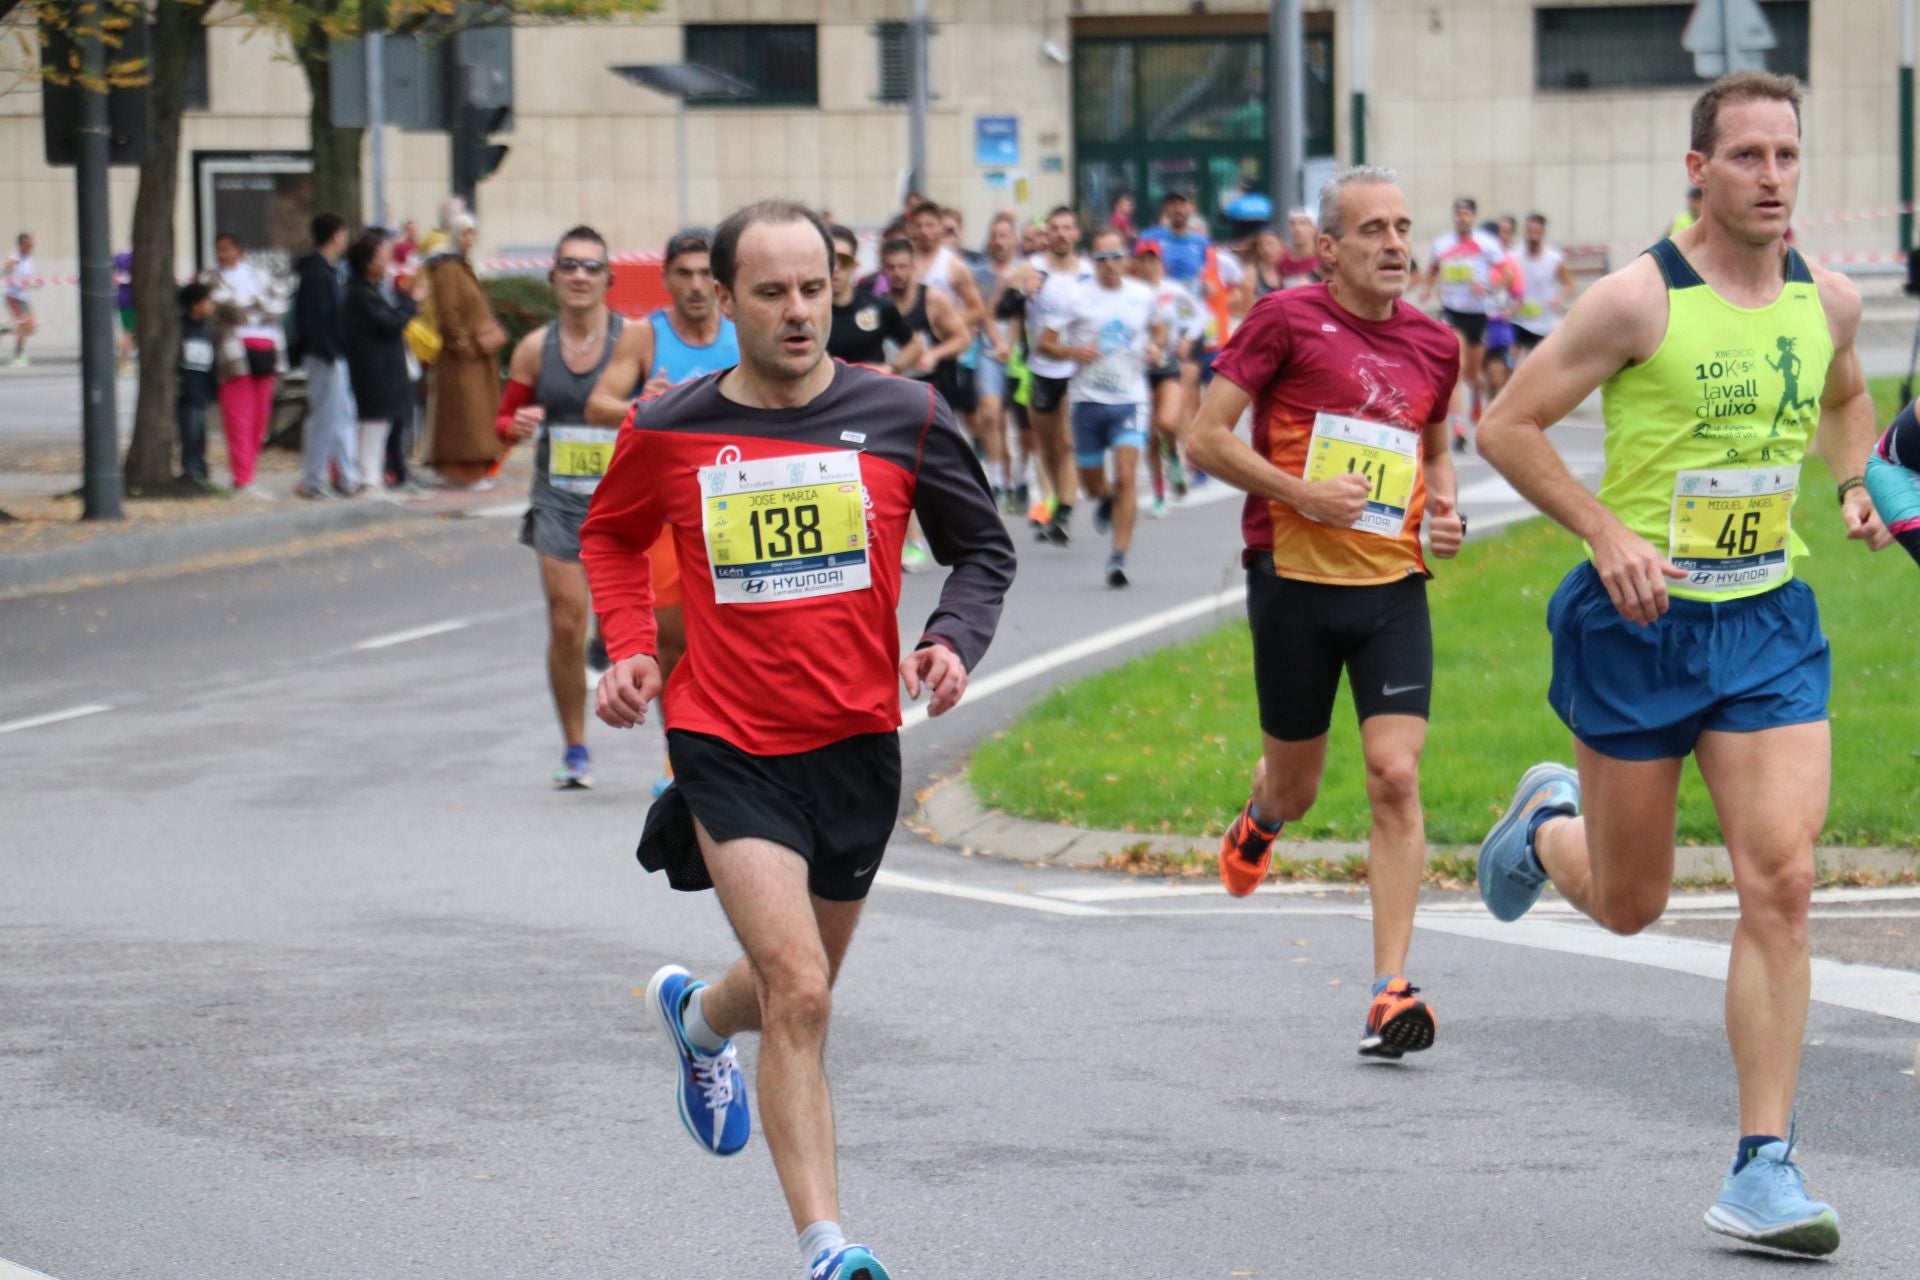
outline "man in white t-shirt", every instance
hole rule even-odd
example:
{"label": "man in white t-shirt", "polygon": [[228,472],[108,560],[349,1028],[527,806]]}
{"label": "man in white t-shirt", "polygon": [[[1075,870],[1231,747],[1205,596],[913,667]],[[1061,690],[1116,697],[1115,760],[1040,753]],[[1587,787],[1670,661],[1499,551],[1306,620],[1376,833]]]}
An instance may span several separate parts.
{"label": "man in white t-shirt", "polygon": [[28,363],[25,347],[27,340],[36,331],[37,325],[31,302],[31,290],[38,286],[37,269],[31,257],[35,243],[31,233],[21,232],[18,236],[15,250],[0,267],[0,281],[3,285],[8,321],[15,334],[14,365],[25,367]]}
{"label": "man in white t-shirt", "polygon": [[[1146,369],[1160,364],[1168,332],[1152,288],[1123,274],[1128,256],[1122,234],[1110,228],[1098,232],[1092,241],[1093,278],[1077,287],[1041,334],[1035,348],[1043,358],[1073,362],[1077,367],[1071,379],[1073,449],[1081,486],[1096,503],[1094,523],[1096,533],[1111,530],[1112,550],[1105,570],[1107,585],[1120,589],[1130,584],[1124,567],[1137,512],[1137,475],[1140,452],[1146,442],[1148,390]],[[1105,468],[1108,451],[1113,455],[1114,474],[1110,484]]]}
{"label": "man in white t-shirt", "polygon": [[1445,323],[1455,330],[1462,348],[1461,376],[1456,387],[1451,423],[1455,449],[1466,448],[1468,407],[1462,401],[1470,394],[1470,417],[1477,422],[1481,409],[1481,389],[1492,270],[1506,256],[1496,237],[1474,227],[1478,203],[1469,196],[1454,201],[1454,229],[1435,238],[1422,287],[1421,302],[1432,299],[1437,285]]}
{"label": "man in white t-shirt", "polygon": [[1546,217],[1534,212],[1526,220],[1524,249],[1515,257],[1519,263],[1524,289],[1521,302],[1515,310],[1513,320],[1517,365],[1554,330],[1574,292],[1574,284],[1561,250],[1546,243]]}
{"label": "man in white t-shirt", "polygon": [[[1044,473],[1054,487],[1056,503],[1037,528],[1036,540],[1065,548],[1070,542],[1069,526],[1076,483],[1067,419],[1067,392],[1077,367],[1073,360],[1046,355],[1034,340],[1027,361],[1032,377],[1029,399],[1029,414]],[[1078,283],[1091,278],[1092,268],[1078,253],[1079,228],[1076,214],[1064,205],[1053,210],[1046,222],[1047,249],[1029,259],[1017,285],[1027,299],[1025,326],[1030,337],[1062,326],[1063,308],[1074,294]]]}

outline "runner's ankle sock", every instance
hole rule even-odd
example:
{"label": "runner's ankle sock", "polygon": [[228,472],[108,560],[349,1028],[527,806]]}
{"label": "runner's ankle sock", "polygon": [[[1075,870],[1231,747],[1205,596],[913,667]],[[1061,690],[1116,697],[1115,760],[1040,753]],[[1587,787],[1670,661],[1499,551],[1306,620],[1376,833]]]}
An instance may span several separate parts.
{"label": "runner's ankle sock", "polygon": [[799,1234],[799,1246],[804,1264],[810,1266],[822,1253],[846,1244],[844,1232],[836,1221],[822,1220],[812,1223]]}
{"label": "runner's ankle sock", "polygon": [[1372,995],[1377,997],[1384,992],[1387,988],[1399,975],[1388,975],[1375,978],[1372,987]]}
{"label": "runner's ankle sock", "polygon": [[1277,836],[1283,829],[1285,825],[1285,820],[1281,819],[1270,824],[1262,819],[1257,808],[1250,801],[1249,808],[1249,815],[1256,828],[1264,835],[1271,837]]}
{"label": "runner's ankle sock", "polygon": [[1051,517],[1053,522],[1064,529],[1068,526],[1073,508],[1070,503],[1058,502],[1055,506]]}
{"label": "runner's ankle sock", "polygon": [[1782,1141],[1779,1137],[1771,1135],[1747,1135],[1740,1139],[1732,1172],[1736,1175],[1743,1170],[1760,1148],[1766,1145]]}
{"label": "runner's ankle sock", "polygon": [[1527,855],[1541,872],[1545,873],[1544,864],[1540,858],[1535,845],[1536,837],[1540,827],[1548,820],[1555,817],[1567,817],[1574,816],[1562,807],[1541,808],[1531,816],[1528,822],[1526,841]]}
{"label": "runner's ankle sock", "polygon": [[706,988],[701,988],[691,992],[682,1005],[681,1016],[682,1027],[690,1043],[697,1049],[709,1055],[718,1053],[727,1044],[727,1038],[716,1033],[705,1020],[702,1010],[702,998]]}

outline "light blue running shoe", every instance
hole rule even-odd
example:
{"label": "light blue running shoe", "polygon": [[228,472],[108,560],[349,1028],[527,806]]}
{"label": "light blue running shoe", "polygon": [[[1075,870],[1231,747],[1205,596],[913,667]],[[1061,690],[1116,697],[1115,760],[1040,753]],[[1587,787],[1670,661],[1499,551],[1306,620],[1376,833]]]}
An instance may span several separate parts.
{"label": "light blue running shoe", "polygon": [[680,1014],[687,995],[707,984],[692,979],[687,970],[674,964],[658,969],[648,984],[647,999],[655,1020],[669,1040],[676,1058],[676,1095],[679,1114],[687,1131],[704,1150],[723,1156],[735,1154],[747,1145],[752,1129],[746,1084],[731,1040],[717,1054],[704,1054],[687,1039]]}
{"label": "light blue running shoe", "polygon": [[1718,1200],[1705,1212],[1704,1221],[1711,1230],[1752,1245],[1804,1256],[1826,1256],[1839,1248],[1839,1226],[1836,1211],[1828,1204],[1810,1199],[1805,1192],[1803,1171],[1790,1159],[1793,1143],[1791,1135],[1787,1141],[1769,1143],[1756,1150],[1738,1173],[1729,1171]]}
{"label": "light blue running shoe", "polygon": [[889,1274],[864,1244],[844,1244],[836,1248],[822,1251],[811,1264],[810,1280],[889,1280]]}
{"label": "light blue running shoe", "polygon": [[1579,813],[1580,791],[1578,773],[1563,764],[1548,762],[1535,765],[1520,778],[1510,805],[1482,843],[1478,863],[1478,885],[1484,903],[1497,919],[1511,922],[1523,916],[1537,900],[1548,878],[1529,848],[1528,829],[1532,816],[1543,808],[1573,815]]}

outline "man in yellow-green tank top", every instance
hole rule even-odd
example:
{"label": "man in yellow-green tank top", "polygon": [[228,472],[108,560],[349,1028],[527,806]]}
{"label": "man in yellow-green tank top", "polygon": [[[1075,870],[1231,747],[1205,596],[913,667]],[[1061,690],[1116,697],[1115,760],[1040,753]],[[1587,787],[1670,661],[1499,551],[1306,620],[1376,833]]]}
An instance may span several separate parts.
{"label": "man in yellow-green tank top", "polygon": [[[1739,1088],[1739,1142],[1706,1225],[1745,1242],[1812,1256],[1833,1252],[1840,1236],[1834,1208],[1809,1197],[1792,1152],[1791,1118],[1810,988],[1807,927],[1815,841],[1825,818],[1830,780],[1829,653],[1811,590],[1795,577],[1794,560],[1807,552],[1789,523],[1796,502],[1829,500],[1806,486],[1801,462],[1813,449],[1839,482],[1839,508],[1850,535],[1876,550],[1891,541],[1860,484],[1875,438],[1874,412],[1854,347],[1861,306],[1852,283],[1809,263],[1784,242],[1799,186],[1800,88],[1794,78],[1747,71],[1719,79],[1694,105],[1687,172],[1703,193],[1701,217],[1589,290],[1516,375],[1481,424],[1480,451],[1531,503],[1585,540],[1589,555],[1564,579],[1547,609],[1554,656],[1549,702],[1574,734],[1578,771],[1552,762],[1531,767],[1480,851],[1482,899],[1504,921],[1524,915],[1549,879],[1569,902],[1612,931],[1636,934],[1664,913],[1673,874],[1676,797],[1684,758],[1692,753],[1714,799],[1742,905],[1729,965],[1726,1014]],[[1597,495],[1586,492],[1542,434],[1598,388],[1603,392],[1607,466]]]}

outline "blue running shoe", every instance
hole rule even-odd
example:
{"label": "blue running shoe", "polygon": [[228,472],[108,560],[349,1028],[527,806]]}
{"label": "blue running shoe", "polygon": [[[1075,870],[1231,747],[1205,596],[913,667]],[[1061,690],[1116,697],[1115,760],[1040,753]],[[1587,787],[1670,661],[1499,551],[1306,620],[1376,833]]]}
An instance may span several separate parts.
{"label": "blue running shoe", "polygon": [[1810,1199],[1805,1192],[1803,1171],[1790,1159],[1793,1143],[1789,1140],[1762,1145],[1739,1172],[1729,1171],[1718,1200],[1704,1213],[1705,1224],[1712,1230],[1748,1244],[1804,1256],[1823,1256],[1835,1252],[1839,1243],[1838,1217],[1831,1205]]}
{"label": "blue running shoe", "polygon": [[678,1110],[686,1130],[703,1149],[721,1156],[736,1154],[747,1145],[752,1128],[746,1086],[731,1040],[715,1055],[700,1051],[687,1039],[680,1014],[687,995],[707,984],[692,979],[686,969],[670,964],[657,971],[648,984],[647,998],[655,1020],[671,1042],[677,1063],[676,1092]]}
{"label": "blue running shoe", "polygon": [[822,1251],[811,1264],[810,1280],[889,1280],[889,1274],[866,1246],[859,1244],[844,1244],[836,1248]]}
{"label": "blue running shoe", "polygon": [[1533,815],[1542,808],[1573,815],[1579,813],[1580,789],[1577,772],[1564,765],[1550,762],[1535,765],[1521,777],[1510,805],[1482,843],[1478,863],[1478,886],[1484,902],[1495,918],[1510,922],[1523,916],[1537,900],[1548,877],[1529,849],[1528,830]]}
{"label": "blue running shoe", "polygon": [[554,774],[554,784],[557,789],[565,790],[576,789],[590,789],[592,784],[590,755],[585,745],[573,745],[566,749],[561,767]]}

